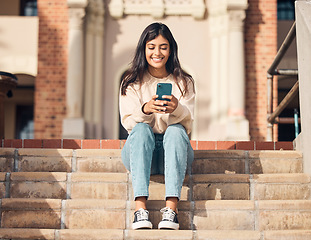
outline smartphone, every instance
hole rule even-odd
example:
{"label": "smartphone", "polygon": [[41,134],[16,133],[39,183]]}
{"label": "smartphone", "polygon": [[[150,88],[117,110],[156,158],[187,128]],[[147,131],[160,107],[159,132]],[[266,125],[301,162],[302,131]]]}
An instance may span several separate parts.
{"label": "smartphone", "polygon": [[162,100],[171,101],[168,99],[163,99],[162,97],[163,95],[167,95],[170,96],[172,91],[172,84],[170,83],[158,83],[157,86],[156,95],[158,95],[158,98],[155,100]]}

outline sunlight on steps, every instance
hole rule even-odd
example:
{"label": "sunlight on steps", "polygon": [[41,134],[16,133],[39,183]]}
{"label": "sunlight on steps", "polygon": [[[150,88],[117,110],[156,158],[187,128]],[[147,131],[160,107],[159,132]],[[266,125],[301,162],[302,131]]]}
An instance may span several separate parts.
{"label": "sunlight on steps", "polygon": [[[195,150],[195,160],[185,179],[179,204],[179,219],[181,231],[148,230],[136,231],[130,230],[135,205],[131,185],[131,177],[122,164],[120,149],[28,149],[0,148],[0,166],[1,222],[0,239],[147,239],[230,239],[234,240],[305,239],[311,239],[311,230],[310,177],[302,172],[302,154],[296,151],[200,150]],[[164,205],[164,193],[165,189],[163,176],[157,175],[151,177],[148,206],[151,221],[155,227],[161,218],[160,210]]]}

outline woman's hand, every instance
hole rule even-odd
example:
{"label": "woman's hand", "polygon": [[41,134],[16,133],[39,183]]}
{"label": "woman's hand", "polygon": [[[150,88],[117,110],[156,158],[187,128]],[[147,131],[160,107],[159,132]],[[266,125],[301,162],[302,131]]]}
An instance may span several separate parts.
{"label": "woman's hand", "polygon": [[151,100],[143,105],[142,110],[145,114],[160,113],[162,114],[171,113],[177,108],[178,104],[178,100],[174,95],[166,96],[166,95],[161,98],[168,99],[171,101],[163,100],[157,100],[155,99],[159,96],[155,95],[154,95]]}

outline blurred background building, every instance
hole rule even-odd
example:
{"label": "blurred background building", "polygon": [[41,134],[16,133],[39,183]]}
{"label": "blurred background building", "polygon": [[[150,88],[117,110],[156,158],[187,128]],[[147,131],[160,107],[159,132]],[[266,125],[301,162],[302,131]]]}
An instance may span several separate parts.
{"label": "blurred background building", "polygon": [[[13,97],[5,101],[5,139],[22,138],[96,138],[115,139],[127,137],[119,123],[118,102],[119,86],[121,78],[132,59],[138,39],[144,28],[152,22],[159,21],[168,25],[178,43],[180,60],[184,69],[194,77],[197,95],[196,99],[194,129],[191,138],[197,140],[246,140],[265,141],[267,134],[267,72],[281,44],[294,21],[294,1],[285,0],[114,0],[0,0],[0,70],[14,73],[18,78],[18,87],[13,90]],[[278,103],[295,82],[296,77],[278,77],[274,83],[274,106]],[[293,124],[283,124],[274,128],[274,141],[292,141],[295,137]],[[297,69],[296,47],[294,42],[280,65],[280,68]],[[295,108],[299,109],[298,95],[293,102],[284,110],[281,116],[292,117]]]}

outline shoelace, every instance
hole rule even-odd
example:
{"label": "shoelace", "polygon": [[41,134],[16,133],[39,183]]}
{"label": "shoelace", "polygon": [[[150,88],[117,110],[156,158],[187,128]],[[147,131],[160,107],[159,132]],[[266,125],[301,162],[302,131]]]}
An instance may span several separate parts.
{"label": "shoelace", "polygon": [[149,212],[148,211],[141,208],[141,209],[138,210],[136,214],[137,216],[137,220],[139,221],[148,220],[148,216]]}
{"label": "shoelace", "polygon": [[162,218],[170,221],[174,221],[174,218],[176,214],[171,208],[167,207],[163,208],[159,211],[162,213]]}

